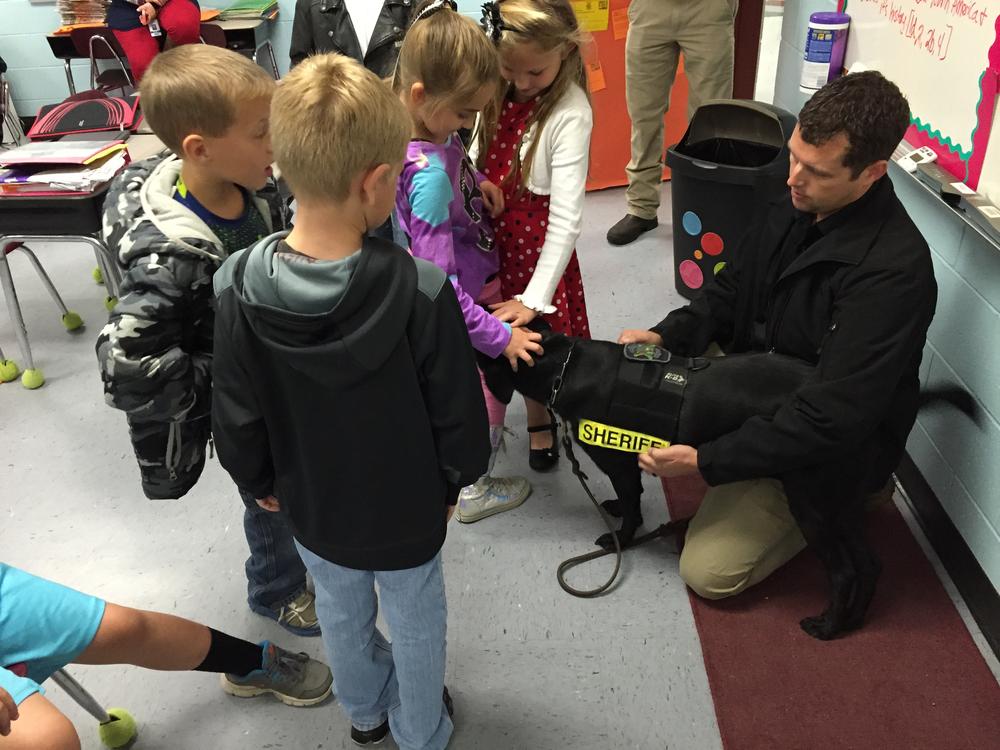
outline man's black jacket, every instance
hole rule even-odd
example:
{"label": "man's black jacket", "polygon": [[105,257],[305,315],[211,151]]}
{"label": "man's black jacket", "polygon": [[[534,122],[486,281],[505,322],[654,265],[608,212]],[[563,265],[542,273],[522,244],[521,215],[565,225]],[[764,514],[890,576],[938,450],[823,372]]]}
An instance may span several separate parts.
{"label": "man's black jacket", "polygon": [[310,55],[318,53],[335,52],[355,59],[381,78],[388,78],[393,74],[400,47],[410,20],[411,12],[414,4],[413,0],[385,0],[366,52],[362,51],[344,0],[297,0],[290,44],[290,59],[293,67]]}
{"label": "man's black jacket", "polygon": [[700,354],[715,340],[729,353],[765,350],[799,357],[816,365],[816,377],[801,389],[772,417],[752,418],[738,430],[698,447],[700,472],[711,485],[758,477],[773,476],[857,454],[868,490],[884,483],[899,461],[916,415],[919,388],[918,371],[928,328],[935,309],[937,290],[928,246],[896,196],[889,178],[885,176],[857,201],[815,225],[813,216],[795,211],[788,196],[776,202],[753,224],[725,267],[692,303],[669,314],[654,330],[662,336],[667,348],[685,355]]}

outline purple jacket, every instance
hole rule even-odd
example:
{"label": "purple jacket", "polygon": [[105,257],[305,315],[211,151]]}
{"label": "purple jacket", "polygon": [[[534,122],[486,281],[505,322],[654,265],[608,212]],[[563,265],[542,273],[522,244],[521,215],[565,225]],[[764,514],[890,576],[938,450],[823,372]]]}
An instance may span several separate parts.
{"label": "purple jacket", "polygon": [[479,185],[485,178],[474,169],[458,136],[453,134],[444,145],[416,139],[410,142],[397,189],[396,207],[400,225],[409,238],[411,253],[440,267],[448,276],[455,288],[473,347],[489,357],[499,357],[510,340],[510,328],[476,303],[487,279],[499,271],[499,258],[495,248],[492,226],[485,210]]}

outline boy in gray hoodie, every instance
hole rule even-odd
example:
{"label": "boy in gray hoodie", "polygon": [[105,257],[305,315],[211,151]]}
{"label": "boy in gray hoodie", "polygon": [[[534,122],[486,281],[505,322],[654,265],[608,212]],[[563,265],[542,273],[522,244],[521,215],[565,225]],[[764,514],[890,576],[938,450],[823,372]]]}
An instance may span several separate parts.
{"label": "boy in gray hoodie", "polygon": [[[446,615],[441,549],[460,489],[482,475],[491,452],[485,406],[465,322],[454,289],[440,268],[366,232],[389,217],[412,123],[404,107],[387,86],[356,62],[335,54],[311,56],[288,75],[275,95],[272,108],[275,159],[299,204],[293,231],[276,234],[228,259],[214,279],[218,300],[215,335],[213,425],[220,461],[243,491],[289,520],[302,556],[316,584],[316,601],[341,706],[352,720],[351,739],[361,745],[378,743],[391,731],[401,750],[443,750],[452,732],[450,697],[444,688]],[[388,625],[391,647],[375,624],[380,605]]]}
{"label": "boy in gray hoodie", "polygon": [[[157,56],[142,79],[143,112],[154,132],[175,154],[132,164],[113,184],[105,204],[104,235],[108,246],[116,249],[124,274],[119,301],[96,344],[107,404],[125,411],[146,497],[153,499],[180,498],[192,488],[202,472],[211,438],[211,372],[213,327],[212,276],[229,254],[254,243],[274,230],[268,204],[253,193],[265,187],[271,176],[269,109],[275,83],[261,68],[234,52],[206,45],[184,45]],[[319,635],[313,595],[306,589],[304,568],[286,524],[245,495],[244,527],[251,554],[246,564],[249,607],[299,635]]]}

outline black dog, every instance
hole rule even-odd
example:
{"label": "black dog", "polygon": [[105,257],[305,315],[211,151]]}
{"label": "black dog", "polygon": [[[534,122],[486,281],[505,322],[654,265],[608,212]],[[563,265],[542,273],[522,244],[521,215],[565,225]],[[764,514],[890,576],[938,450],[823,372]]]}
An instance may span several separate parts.
{"label": "black dog", "polygon": [[[609,476],[618,499],[603,506],[623,521],[617,536],[622,549],[630,544],[643,521],[640,506],[642,488],[636,453],[648,447],[650,435],[677,444],[696,446],[735,430],[752,417],[773,415],[813,374],[813,368],[803,361],[778,354],[754,353],[714,358],[683,359],[651,346],[628,346],[636,361],[625,359],[622,345],[552,334],[543,323],[530,326],[543,334],[544,356],[536,358],[533,368],[522,364],[515,374],[505,359],[492,360],[479,356],[488,388],[502,401],[509,403],[514,390],[553,409],[570,424],[575,439],[600,470]],[[825,640],[861,626],[882,567],[864,537],[865,497],[879,488],[857,472],[858,456],[853,454],[820,466],[781,475],[792,513],[811,548],[815,550],[827,570],[831,589],[830,604],[821,615],[801,620],[801,626],[811,636]],[[966,392],[943,391],[922,397],[924,401],[947,399],[969,414],[975,408]],[[607,549],[613,548],[613,539],[606,533],[596,543]],[[630,433],[605,429],[607,425],[628,426]],[[601,442],[627,448],[623,450],[596,445]]]}

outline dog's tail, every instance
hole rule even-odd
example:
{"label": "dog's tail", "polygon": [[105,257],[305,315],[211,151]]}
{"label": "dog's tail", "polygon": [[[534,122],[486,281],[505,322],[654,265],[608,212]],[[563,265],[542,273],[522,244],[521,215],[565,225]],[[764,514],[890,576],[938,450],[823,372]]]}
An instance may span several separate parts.
{"label": "dog's tail", "polygon": [[942,403],[949,404],[963,413],[974,421],[977,425],[981,423],[981,417],[980,410],[973,396],[964,388],[957,386],[938,386],[921,390],[919,397],[919,410]]}

